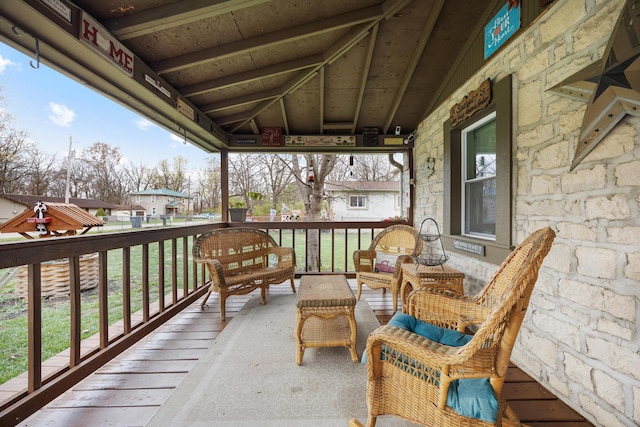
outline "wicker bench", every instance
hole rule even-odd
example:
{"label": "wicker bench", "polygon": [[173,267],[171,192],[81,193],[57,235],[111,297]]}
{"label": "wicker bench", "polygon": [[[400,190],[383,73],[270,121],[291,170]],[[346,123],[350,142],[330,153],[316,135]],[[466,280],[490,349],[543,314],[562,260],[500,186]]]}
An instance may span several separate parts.
{"label": "wicker bench", "polygon": [[210,276],[211,282],[210,288],[201,305],[204,309],[208,298],[213,291],[220,293],[220,305],[221,319],[226,320],[225,302],[230,295],[243,295],[260,288],[261,292],[262,304],[266,304],[266,291],[270,285],[282,283],[289,279],[294,293],[295,293],[294,277],[295,273],[295,254],[293,249],[278,246],[270,235],[257,229],[243,227],[215,229],[199,236],[193,244],[193,261],[206,265]]}

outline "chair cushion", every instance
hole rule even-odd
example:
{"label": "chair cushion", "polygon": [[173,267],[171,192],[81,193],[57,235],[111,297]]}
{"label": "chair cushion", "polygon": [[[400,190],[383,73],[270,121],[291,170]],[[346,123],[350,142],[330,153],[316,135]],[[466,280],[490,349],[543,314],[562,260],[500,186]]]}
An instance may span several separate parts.
{"label": "chair cushion", "polygon": [[[470,418],[475,418],[492,423],[496,422],[498,407],[498,401],[488,378],[464,379],[452,381],[449,388],[447,398],[447,405],[461,415]],[[396,312],[388,324],[414,333],[435,342],[454,347],[462,346],[471,340],[473,336],[464,334],[457,331],[432,325],[402,312]]]}
{"label": "chair cushion", "polygon": [[395,271],[395,266],[398,258],[398,254],[389,254],[382,252],[376,252],[376,259],[374,269],[375,272],[394,273]]}

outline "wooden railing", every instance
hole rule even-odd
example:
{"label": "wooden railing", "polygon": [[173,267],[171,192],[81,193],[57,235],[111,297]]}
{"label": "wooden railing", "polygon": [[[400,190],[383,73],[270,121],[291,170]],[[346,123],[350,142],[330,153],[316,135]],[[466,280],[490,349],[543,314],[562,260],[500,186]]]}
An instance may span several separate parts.
{"label": "wooden railing", "polygon": [[[296,252],[298,274],[329,273],[340,273],[353,276],[351,256],[354,250],[367,247],[375,234],[393,223],[383,222],[251,222],[247,223],[209,223],[201,225],[143,229],[110,233],[11,242],[0,244],[0,269],[26,266],[28,273],[28,379],[25,389],[0,405],[0,425],[15,425],[45,405],[151,332],[206,293],[206,270],[190,260],[193,237],[213,228],[244,226],[258,228],[268,231],[280,245],[293,247]],[[47,261],[68,259],[70,317],[69,322],[70,351],[67,365],[48,375],[42,373],[42,270]],[[81,256],[98,253],[97,297],[98,301],[98,345],[94,348],[84,348],[81,336],[83,317],[81,299]],[[122,319],[115,322],[109,319],[109,277],[110,259],[121,258]],[[140,271],[141,293],[141,316],[132,316],[132,266]],[[308,251],[309,241],[318,241],[317,250]],[[311,271],[308,264],[320,265],[319,270]],[[315,260],[307,258],[309,253],[317,253]],[[310,238],[315,232],[317,239]]]}

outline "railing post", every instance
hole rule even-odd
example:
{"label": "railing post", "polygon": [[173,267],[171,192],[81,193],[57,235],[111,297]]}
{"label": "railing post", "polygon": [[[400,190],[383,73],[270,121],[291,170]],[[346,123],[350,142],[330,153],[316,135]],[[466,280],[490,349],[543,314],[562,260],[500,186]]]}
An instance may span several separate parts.
{"label": "railing post", "polygon": [[123,329],[125,336],[131,332],[131,297],[130,293],[131,289],[131,248],[127,246],[128,247],[123,248],[122,259],[122,266],[123,270],[122,277],[123,307]]}
{"label": "railing post", "polygon": [[178,300],[177,275],[177,267],[176,263],[177,251],[177,241],[174,237],[172,240],[172,296],[173,304],[176,304]]}
{"label": "railing post", "polygon": [[70,367],[76,367],[80,361],[81,353],[81,332],[82,328],[81,321],[81,292],[80,261],[78,256],[69,257],[70,305]]}
{"label": "railing post", "polygon": [[164,285],[165,277],[164,271],[165,267],[164,252],[164,241],[158,241],[158,283],[159,305],[159,312],[163,312],[165,308],[165,289]]}
{"label": "railing post", "polygon": [[189,272],[188,241],[188,237],[184,236],[182,239],[183,246],[182,251],[183,258],[182,262],[183,266],[183,297],[187,296],[189,292]]}
{"label": "railing post", "polygon": [[142,302],[143,322],[145,323],[149,321],[150,315],[150,306],[149,283],[149,244],[142,244]]}
{"label": "railing post", "polygon": [[41,387],[41,377],[42,341],[41,280],[41,264],[28,264],[28,305],[29,309],[28,328],[28,390],[30,394]]}
{"label": "railing post", "polygon": [[99,251],[99,271],[98,292],[99,314],[100,347],[102,349],[106,348],[109,344],[109,331],[108,308],[108,257],[106,251]]}

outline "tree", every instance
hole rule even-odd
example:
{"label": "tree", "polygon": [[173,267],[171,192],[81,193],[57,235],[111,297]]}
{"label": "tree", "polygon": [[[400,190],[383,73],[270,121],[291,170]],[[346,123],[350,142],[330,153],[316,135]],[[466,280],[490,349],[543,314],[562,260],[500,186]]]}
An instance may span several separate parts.
{"label": "tree", "polygon": [[249,193],[266,193],[266,188],[262,179],[265,173],[263,166],[259,159],[259,155],[247,154],[238,154],[229,156],[229,196],[242,199],[246,207],[251,207],[254,200],[249,197]]}
{"label": "tree", "polygon": [[134,192],[138,191],[142,191],[148,189],[150,185],[151,171],[148,167],[140,163],[137,165],[131,164],[127,167],[124,168],[124,172],[127,179],[129,190]]}
{"label": "tree", "polygon": [[52,189],[51,184],[59,177],[57,168],[55,155],[50,155],[42,151],[33,145],[28,151],[27,162],[27,166],[29,173],[26,177],[22,191],[27,194],[36,195],[49,195]]}
{"label": "tree", "polygon": [[187,171],[188,160],[181,156],[176,156],[171,164],[166,159],[161,161],[151,172],[150,181],[152,187],[163,188],[179,192],[188,193],[189,191],[189,179]]}
{"label": "tree", "polygon": [[295,179],[290,167],[289,167],[277,156],[269,154],[264,154],[259,156],[259,160],[262,165],[262,169],[264,172],[261,178],[265,181],[265,185],[268,189],[268,194],[270,201],[270,206],[276,209],[282,202],[287,189],[294,180]]}
{"label": "tree", "polygon": [[124,200],[128,191],[126,184],[125,174],[121,164],[122,157],[119,147],[113,147],[105,143],[97,142],[87,149],[83,150],[81,157],[73,166],[74,174],[79,174],[76,171],[76,166],[81,165],[79,171],[86,177],[82,182],[82,192],[86,197],[98,199],[110,203],[119,204]]}
{"label": "tree", "polygon": [[195,191],[194,195],[195,203],[195,207],[200,213],[204,210],[211,210],[216,211],[220,208],[221,198],[221,176],[220,159],[219,155],[213,155],[208,158],[205,168],[196,175]]}
{"label": "tree", "polygon": [[0,112],[0,193],[15,193],[20,191],[22,187],[22,182],[29,172],[28,163],[28,150],[27,135],[25,131],[21,131],[14,129],[12,123],[13,119],[12,115],[4,112]]}
{"label": "tree", "polygon": [[357,181],[365,182],[374,181],[387,181],[391,180],[396,172],[395,168],[392,168],[387,154],[380,155],[372,154],[357,154],[359,155],[339,156],[332,172],[328,179],[332,182]]}
{"label": "tree", "polygon": [[[337,160],[337,156],[328,154],[308,154],[302,155],[294,154],[291,158],[291,170],[296,179],[296,182],[304,203],[307,216],[307,220],[312,221],[320,220],[321,216],[323,197],[323,193],[325,182],[328,176],[332,172]],[[311,271],[319,271],[321,266],[317,264],[319,249],[319,233],[310,233],[307,233],[307,268]]]}

